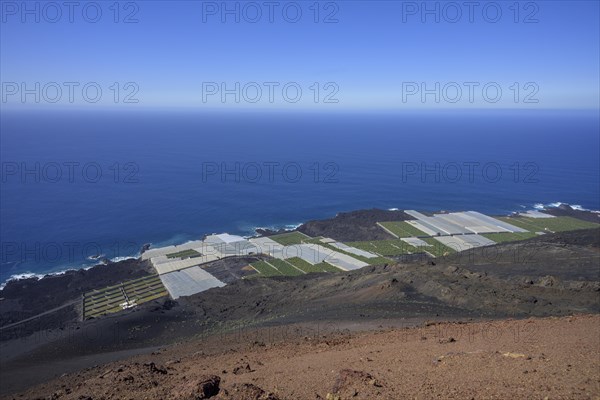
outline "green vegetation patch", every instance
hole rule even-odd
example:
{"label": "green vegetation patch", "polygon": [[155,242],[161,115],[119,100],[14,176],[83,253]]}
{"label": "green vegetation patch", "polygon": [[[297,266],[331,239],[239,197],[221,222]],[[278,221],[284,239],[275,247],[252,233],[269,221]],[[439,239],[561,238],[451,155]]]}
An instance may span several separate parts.
{"label": "green vegetation patch", "polygon": [[179,252],[167,254],[167,258],[183,258],[181,259],[193,258],[202,256],[201,253],[197,252],[196,250],[190,249],[188,250],[184,250]]}
{"label": "green vegetation patch", "polygon": [[154,300],[163,297],[168,296],[168,292],[165,290],[161,292],[151,293],[150,293],[145,297],[141,298],[136,301],[138,304]]}
{"label": "green vegetation patch", "polygon": [[293,276],[302,275],[303,272],[289,263],[285,260],[277,259],[271,259],[267,261],[267,262],[275,267],[282,275],[289,276]]}
{"label": "green vegetation patch", "polygon": [[322,237],[317,237],[313,238],[308,238],[303,241],[305,243],[314,244],[318,244],[323,245],[324,243],[320,240],[324,238]]}
{"label": "green vegetation patch", "polygon": [[259,272],[259,274],[266,277],[275,276],[279,276],[283,275],[278,270],[268,263],[264,261],[258,261],[251,264],[252,267]]}
{"label": "green vegetation patch", "polygon": [[326,272],[331,272],[333,273],[338,272],[342,272],[343,271],[339,268],[326,262],[320,262],[322,263],[315,264],[314,267],[319,268],[325,271]]}
{"label": "green vegetation patch", "polygon": [[379,265],[388,264],[392,264],[396,263],[392,260],[386,257],[381,256],[379,257],[369,258],[365,259],[367,260],[366,262],[370,265]]}
{"label": "green vegetation patch", "polygon": [[483,236],[497,243],[508,242],[515,241],[524,240],[538,236],[535,232],[517,232],[515,233],[507,232],[505,233],[500,233],[480,234]]}
{"label": "green vegetation patch", "polygon": [[384,256],[397,256],[422,252],[423,250],[416,248],[399,239],[392,239],[390,240],[364,241],[358,242],[352,242],[346,243],[350,246],[373,253]]}
{"label": "green vegetation patch", "polygon": [[529,231],[534,232],[540,231],[545,232],[559,232],[595,228],[600,226],[599,224],[581,220],[567,216],[559,216],[561,217],[547,218],[513,217],[499,217],[498,219]]}
{"label": "green vegetation patch", "polygon": [[307,273],[316,272],[324,273],[327,272],[338,272],[342,271],[341,269],[324,261],[325,262],[318,263],[313,265],[306,261],[298,257],[294,257],[286,260],[288,262],[298,268]]}
{"label": "green vegetation patch", "polygon": [[269,238],[285,246],[297,244],[301,244],[308,239],[312,239],[310,237],[297,231],[287,233],[269,236]]}
{"label": "green vegetation patch", "polygon": [[439,257],[456,253],[456,251],[450,247],[445,245],[431,237],[429,238],[420,238],[424,241],[433,246],[423,247],[423,251],[424,250],[436,257]]}
{"label": "green vegetation patch", "polygon": [[320,273],[341,272],[342,270],[326,262],[323,262],[313,265],[306,261],[298,257],[294,257],[285,260],[277,259],[270,259],[266,261],[260,261],[250,264],[260,273],[246,277],[249,278],[266,277],[279,276],[295,276],[302,275],[305,273]]}
{"label": "green vegetation patch", "polygon": [[[337,252],[349,256],[353,258],[364,262],[370,265],[376,265],[380,264],[391,263],[392,261],[384,257],[380,257],[370,258],[351,253],[335,247],[328,243],[323,243],[319,241],[312,241],[312,240],[308,243],[313,243],[317,244],[322,247],[323,252],[327,253],[325,249],[331,250],[333,252]],[[348,245],[353,246],[349,242]]]}
{"label": "green vegetation patch", "polygon": [[85,292],[85,297],[91,297],[96,295],[103,294],[111,290],[118,290],[123,285],[130,285],[147,281],[154,281],[157,279],[161,280],[157,274],[152,275],[144,276],[140,278],[133,279],[119,284],[110,286],[100,289],[95,289],[89,292]]}
{"label": "green vegetation patch", "polygon": [[285,260],[277,259],[273,258],[266,261],[258,261],[250,265],[261,274],[260,275],[265,277],[278,276],[295,276],[304,274],[303,270],[302,270]]}
{"label": "green vegetation patch", "polygon": [[386,229],[391,232],[399,238],[414,237],[426,237],[431,236],[426,233],[420,230],[409,223],[404,221],[391,221],[389,222],[379,222],[378,224]]}
{"label": "green vegetation patch", "polygon": [[326,272],[324,269],[316,265],[311,264],[308,262],[298,257],[294,257],[292,258],[286,259],[287,262],[306,273],[322,272]]}

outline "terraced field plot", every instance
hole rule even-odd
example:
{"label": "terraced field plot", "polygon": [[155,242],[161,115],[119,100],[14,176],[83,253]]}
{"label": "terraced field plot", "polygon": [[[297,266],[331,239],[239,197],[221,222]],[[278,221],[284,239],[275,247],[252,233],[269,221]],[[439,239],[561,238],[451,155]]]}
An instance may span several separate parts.
{"label": "terraced field plot", "polygon": [[89,292],[84,294],[83,309],[84,318],[98,317],[105,314],[117,312],[129,307],[169,295],[162,283],[158,275],[151,275],[149,276],[140,278],[124,282],[120,284]]}
{"label": "terraced field plot", "polygon": [[[328,243],[321,242],[318,238],[313,238],[306,241],[306,243],[311,243],[320,245],[322,248],[333,251],[332,252],[332,258],[334,253],[333,252],[337,252],[351,257],[357,260],[362,261],[370,265],[376,265],[390,263],[393,261],[382,256],[370,258],[365,257],[342,250],[344,249],[337,248]],[[345,244],[354,247],[358,249],[368,251],[374,254],[373,248],[362,248],[357,246],[353,246],[351,242]],[[364,243],[362,242],[352,242],[355,243]]]}
{"label": "terraced field plot", "polygon": [[252,267],[257,271],[259,275],[267,277],[274,276],[282,276],[282,274],[274,267],[268,263],[264,261],[259,261],[251,264]]}
{"label": "terraced field plot", "polygon": [[513,233],[507,232],[505,233],[497,233],[483,234],[481,235],[497,243],[523,240],[538,236],[535,232],[517,232]]}
{"label": "terraced field plot", "polygon": [[378,254],[382,256],[397,256],[422,252],[423,250],[418,249],[399,239],[393,239],[389,240],[370,241],[354,242],[350,242],[346,244],[356,248]]}
{"label": "terraced field plot", "polygon": [[312,238],[300,232],[295,231],[287,233],[269,236],[269,238],[285,246],[297,244],[301,244],[307,240]]}
{"label": "terraced field plot", "polygon": [[198,251],[191,249],[187,249],[189,250],[184,250],[179,252],[167,254],[166,255],[167,258],[190,258],[201,257],[201,253],[197,252]]}
{"label": "terraced field plot", "polygon": [[499,217],[498,219],[527,230],[531,232],[536,232],[540,231],[549,232],[557,232],[577,230],[583,229],[596,228],[600,226],[600,224],[589,222],[566,216],[560,216],[562,217],[548,218],[513,217]]}
{"label": "terraced field plot", "polygon": [[426,251],[436,257],[440,257],[446,255],[456,253],[456,251],[431,237],[429,238],[422,238],[422,240],[433,246],[426,248]]}
{"label": "terraced field plot", "polygon": [[378,224],[395,235],[399,238],[412,237],[425,237],[430,235],[420,230],[407,222],[403,221],[392,221],[390,222],[379,222]]}
{"label": "terraced field plot", "polygon": [[294,257],[286,260],[284,260],[306,273],[317,272],[340,272],[340,269],[326,262],[323,262],[313,265],[302,259],[298,257]]}
{"label": "terraced field plot", "polygon": [[303,271],[300,270],[291,264],[284,260],[280,259],[271,259],[267,261],[267,262],[276,268],[282,275],[287,276],[293,276],[302,275]]}
{"label": "terraced field plot", "polygon": [[342,272],[339,268],[332,265],[326,262],[323,262],[313,265],[306,261],[298,257],[295,257],[284,260],[280,259],[270,259],[266,261],[259,261],[251,264],[251,266],[259,273],[251,277],[265,276],[263,277],[278,276],[295,276],[302,275],[305,273],[317,272],[321,273],[326,272]]}
{"label": "terraced field plot", "polygon": [[335,272],[341,272],[341,270],[337,267],[330,264],[326,262],[322,262],[314,265],[315,268],[319,268],[326,272],[334,273]]}
{"label": "terraced field plot", "polygon": [[304,241],[304,243],[317,244],[324,244],[324,242],[320,241],[324,238],[321,236],[317,237],[311,238],[306,238]]}

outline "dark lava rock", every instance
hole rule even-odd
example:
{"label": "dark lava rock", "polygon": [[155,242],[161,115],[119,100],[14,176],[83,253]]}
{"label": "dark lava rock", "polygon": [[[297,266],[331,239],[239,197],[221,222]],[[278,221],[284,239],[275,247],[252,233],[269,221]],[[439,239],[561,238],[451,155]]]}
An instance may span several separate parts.
{"label": "dark lava rock", "polygon": [[301,225],[297,230],[310,236],[315,237],[320,236],[329,237],[341,241],[352,241],[375,240],[391,239],[394,237],[377,225],[377,222],[392,221],[401,221],[415,219],[402,211],[395,211],[376,209],[363,210],[339,213],[335,217],[330,219],[309,221]]}
{"label": "dark lava rock", "polygon": [[174,399],[187,400],[200,400],[212,398],[220,393],[220,389],[221,377],[214,375],[206,375],[196,379],[187,381],[184,385],[176,389],[169,397]]}
{"label": "dark lava rock", "polygon": [[221,377],[214,375],[208,375],[202,377],[199,381],[195,382],[195,399],[199,400],[202,399],[206,399],[210,398],[219,394],[220,389],[220,385]]}
{"label": "dark lava rock", "polygon": [[154,373],[163,374],[167,374],[167,372],[166,368],[159,366],[158,366],[153,362],[149,363],[144,364],[144,366],[148,367],[150,371],[150,372]]}
{"label": "dark lava rock", "polygon": [[254,231],[260,236],[271,236],[279,234],[288,233],[292,231],[281,228],[283,229],[276,230],[265,228],[258,228]]}

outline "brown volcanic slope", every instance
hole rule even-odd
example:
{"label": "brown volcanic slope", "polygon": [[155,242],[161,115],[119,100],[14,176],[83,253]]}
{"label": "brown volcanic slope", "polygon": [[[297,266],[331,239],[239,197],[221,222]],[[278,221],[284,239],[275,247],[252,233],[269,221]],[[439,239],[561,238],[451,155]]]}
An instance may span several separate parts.
{"label": "brown volcanic slope", "polygon": [[331,327],[327,331],[346,329],[353,331],[376,328],[380,324],[402,326],[421,323],[425,320],[446,320],[563,315],[579,313],[598,313],[600,309],[599,258],[599,229],[570,233],[547,235],[528,241],[494,246],[496,255],[492,262],[487,254],[472,253],[470,257],[458,256],[429,263],[371,267],[347,273],[329,274],[313,274],[297,277],[239,280],[223,288],[214,289],[174,302],[155,302],[112,316],[79,323],[68,329],[2,342],[0,350],[1,392],[6,393],[20,390],[64,373],[125,357],[134,351],[151,352],[150,347],[180,342],[184,347],[198,337],[234,330],[241,326],[247,329],[308,324]]}
{"label": "brown volcanic slope", "polygon": [[[556,318],[494,321],[461,324],[444,323],[409,329],[389,329],[376,332],[295,336],[290,336],[271,342],[252,342],[254,338],[223,337],[213,341],[195,341],[148,355],[89,369],[63,377],[24,393],[16,398],[74,399],[287,399],[466,399],[478,398],[497,399],[597,399],[600,394],[600,315]],[[256,337],[266,338],[266,332]]]}

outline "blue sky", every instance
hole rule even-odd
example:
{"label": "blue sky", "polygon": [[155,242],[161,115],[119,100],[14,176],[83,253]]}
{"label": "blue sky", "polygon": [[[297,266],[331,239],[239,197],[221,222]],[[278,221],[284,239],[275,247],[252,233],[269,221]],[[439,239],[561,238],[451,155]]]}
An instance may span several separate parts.
{"label": "blue sky", "polygon": [[[517,15],[513,1],[479,2],[471,18],[464,2],[427,2],[427,7],[440,13],[422,15],[423,2],[384,1],[318,1],[319,16],[315,16],[315,1],[274,1],[273,22],[269,21],[269,9],[264,2],[226,2],[228,9],[239,9],[239,23],[235,14],[222,16],[223,2],[179,1],[143,1],[119,3],[119,14],[115,16],[114,1],[80,2],[70,23],[69,9],[61,4],[61,16],[46,2],[27,2],[29,10],[40,10],[23,14],[22,2],[2,1],[0,68],[2,84],[2,108],[44,107],[195,108],[317,108],[321,110],[357,109],[468,108],[599,108],[600,13],[598,1],[547,1],[519,2]],[[98,104],[86,101],[80,89],[91,81],[103,91]],[[38,104],[33,94],[21,99],[22,84],[42,94]],[[69,103],[65,82],[76,82],[73,104]],[[233,93],[221,98],[221,84],[239,94],[239,103]],[[54,81],[63,88],[60,97],[51,83],[45,95],[42,88]],[[135,104],[123,103],[125,95],[134,93]],[[255,17],[256,5],[263,13],[255,24],[249,20]],[[263,83],[272,82],[273,102],[269,101],[269,86]],[[282,90],[286,83],[291,91],[286,99]],[[102,13],[93,24],[97,4]],[[123,23],[130,13],[135,23]],[[298,8],[303,14],[292,24]],[[429,89],[431,93],[422,98],[422,89]],[[473,87],[473,100],[469,100],[469,87]],[[503,92],[497,103],[496,88]],[[120,93],[115,104],[116,83]],[[455,4],[463,15],[457,17]],[[47,100],[59,97],[55,104]],[[82,13],[86,5],[87,20]]]}

